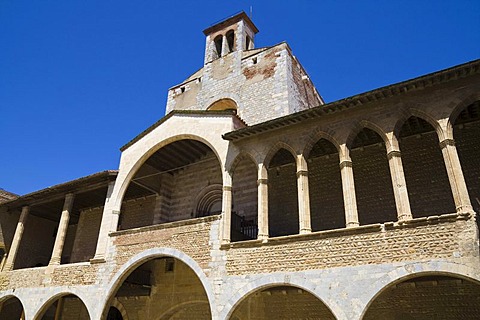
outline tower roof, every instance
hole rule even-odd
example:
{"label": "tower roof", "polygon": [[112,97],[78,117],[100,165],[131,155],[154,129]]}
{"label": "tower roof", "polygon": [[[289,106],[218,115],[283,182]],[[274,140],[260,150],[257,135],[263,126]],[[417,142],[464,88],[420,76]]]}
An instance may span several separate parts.
{"label": "tower roof", "polygon": [[241,12],[222,20],[212,25],[204,30],[203,31],[205,35],[207,35],[224,28],[241,20],[244,20],[247,25],[249,25],[249,26],[254,33],[258,33],[259,31],[258,29],[244,11],[241,11]]}

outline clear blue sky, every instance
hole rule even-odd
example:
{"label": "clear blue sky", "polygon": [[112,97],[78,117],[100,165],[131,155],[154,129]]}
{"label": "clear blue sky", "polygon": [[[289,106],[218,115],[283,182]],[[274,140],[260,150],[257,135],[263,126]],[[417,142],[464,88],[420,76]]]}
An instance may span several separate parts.
{"label": "clear blue sky", "polygon": [[103,170],[119,168],[120,147],[164,115],[167,90],[203,65],[204,37],[202,30],[215,22],[241,10],[248,12],[253,6],[253,20],[260,30],[256,40],[256,47],[272,45],[286,40],[311,77],[322,96],[329,102],[480,58],[480,1],[332,1],[236,1],[232,0],[214,1],[95,1],[91,0],[45,1],[0,0],[0,188],[20,194],[27,193]]}

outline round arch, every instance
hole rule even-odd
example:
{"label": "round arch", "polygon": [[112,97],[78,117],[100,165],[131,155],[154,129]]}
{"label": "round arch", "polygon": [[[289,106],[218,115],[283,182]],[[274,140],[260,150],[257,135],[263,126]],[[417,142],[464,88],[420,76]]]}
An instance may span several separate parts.
{"label": "round arch", "polygon": [[293,277],[287,282],[284,275],[271,275],[268,277],[263,277],[245,285],[235,292],[225,304],[227,306],[232,306],[228,309],[224,308],[220,313],[220,319],[230,319],[237,307],[252,294],[270,288],[287,286],[304,290],[312,295],[329,310],[336,319],[346,319],[344,312],[340,306],[333,300],[329,300],[328,297],[322,297],[316,289],[316,285],[315,284],[304,279],[297,279]]}
{"label": "round arch", "polygon": [[89,300],[84,297],[83,299],[79,294],[79,293],[71,291],[61,291],[52,296],[50,296],[47,300],[42,303],[41,307],[37,310],[33,319],[43,319],[43,318],[45,314],[53,305],[58,300],[62,298],[69,297],[74,297],[78,299],[84,307],[86,309],[89,319],[93,319],[90,312],[89,308],[85,302]]}
{"label": "round arch", "polygon": [[415,263],[410,265],[398,267],[383,276],[370,285],[371,290],[362,293],[365,298],[365,305],[359,318],[359,319],[363,319],[369,308],[376,299],[383,293],[396,284],[419,277],[431,275],[439,275],[460,278],[480,284],[480,274],[475,270],[467,266],[449,262],[435,263]]}
{"label": "round arch", "polygon": [[129,320],[128,315],[126,311],[124,306],[117,300],[119,299],[114,299],[111,304],[111,307],[113,307],[117,309],[120,313],[122,317],[123,320]]}
{"label": "round arch", "polygon": [[20,298],[13,294],[8,294],[0,298],[0,319],[6,319],[10,318],[15,319],[19,319],[25,312],[25,308]]}
{"label": "round arch", "polygon": [[209,147],[214,154],[217,159],[222,169],[224,166],[218,152],[214,146],[206,139],[202,137],[197,135],[185,134],[176,135],[163,140],[144,152],[142,156],[136,159],[135,163],[131,166],[128,172],[123,180],[117,194],[115,205],[116,210],[120,210],[122,203],[124,197],[127,189],[135,175],[144,163],[156,152],[162,148],[172,143],[183,140],[193,140],[198,141],[204,144]]}
{"label": "round arch", "polygon": [[106,287],[105,298],[103,302],[102,319],[107,315],[108,308],[113,300],[113,296],[119,287],[128,276],[133,271],[144,263],[157,258],[169,257],[178,259],[190,268],[198,278],[201,283],[206,294],[211,312],[215,311],[214,300],[214,294],[207,277],[198,263],[186,254],[181,251],[171,248],[153,248],[139,253],[131,258],[125,263],[122,266],[114,275]]}
{"label": "round arch", "polygon": [[236,112],[237,112],[238,108],[237,104],[233,99],[229,98],[224,98],[216,101],[209,105],[209,106],[206,111],[221,111],[232,110]]}

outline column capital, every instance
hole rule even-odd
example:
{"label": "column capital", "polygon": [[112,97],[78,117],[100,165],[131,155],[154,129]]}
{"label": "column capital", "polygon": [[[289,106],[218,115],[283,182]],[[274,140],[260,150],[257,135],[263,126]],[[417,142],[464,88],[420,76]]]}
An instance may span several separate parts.
{"label": "column capital", "polygon": [[297,178],[301,176],[308,176],[308,170],[298,170],[296,173]]}
{"label": "column capital", "polygon": [[388,160],[392,160],[391,159],[396,157],[399,158],[401,157],[401,152],[398,150],[392,150],[388,152],[387,155]]}
{"label": "column capital", "polygon": [[257,182],[257,186],[261,184],[268,184],[268,179],[266,178],[261,178],[263,179],[258,179]]}
{"label": "column capital", "polygon": [[351,167],[349,168],[353,167],[352,161],[350,160],[342,160],[340,163],[340,169],[342,169],[346,167]]}
{"label": "column capital", "polygon": [[439,143],[441,149],[443,149],[447,147],[448,146],[455,146],[455,140],[451,138],[447,138],[445,139]]}

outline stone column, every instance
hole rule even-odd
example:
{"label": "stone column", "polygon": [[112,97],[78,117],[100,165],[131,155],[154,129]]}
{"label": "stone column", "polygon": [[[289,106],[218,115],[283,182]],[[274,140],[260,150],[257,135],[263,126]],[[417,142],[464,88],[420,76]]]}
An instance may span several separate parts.
{"label": "stone column", "polygon": [[63,297],[60,297],[58,300],[56,309],[55,310],[54,320],[60,320],[62,316],[62,312],[64,301]]}
{"label": "stone column", "polygon": [[440,142],[440,145],[444,159],[445,164],[447,171],[448,176],[452,191],[457,213],[468,212],[473,212],[473,210],[468,193],[467,187],[464,178],[463,173],[458,155],[456,148],[454,139],[449,139],[447,138]]}
{"label": "stone column", "polygon": [[231,239],[231,223],[232,201],[232,186],[228,185],[224,185],[223,188],[222,202],[223,220],[223,232],[222,243],[230,243]]}
{"label": "stone column", "polygon": [[352,162],[349,156],[349,150],[343,144],[343,154],[340,160],[340,166],[342,182],[342,186],[344,201],[346,228],[359,226],[358,214],[356,200]]}
{"label": "stone column", "polygon": [[64,206],[62,211],[57,233],[49,265],[56,265],[60,264],[65,240],[68,228],[70,215],[72,210],[74,198],[74,194],[70,193],[65,196]]}
{"label": "stone column", "polygon": [[11,247],[8,253],[7,258],[3,270],[8,271],[12,270],[15,262],[16,257],[22,237],[24,230],[25,224],[27,220],[29,214],[30,208],[29,206],[24,206],[21,213],[15,232]]}
{"label": "stone column", "polygon": [[390,150],[387,154],[392,182],[397,212],[398,221],[408,220],[412,218],[408,194],[404,172],[401,158],[401,154],[399,150]]}
{"label": "stone column", "polygon": [[309,194],[308,173],[307,164],[303,156],[304,155],[298,155],[297,163],[297,185],[298,195],[299,217],[299,233],[301,234],[310,233],[311,231],[310,200]]}
{"label": "stone column", "polygon": [[222,38],[222,50],[221,55],[222,57],[228,54],[229,52],[229,51],[226,35],[223,35]]}
{"label": "stone column", "polygon": [[263,165],[260,165],[258,174],[259,178],[257,181],[258,191],[258,238],[263,240],[268,239],[269,235],[268,224],[268,176],[265,168],[263,168]]}

